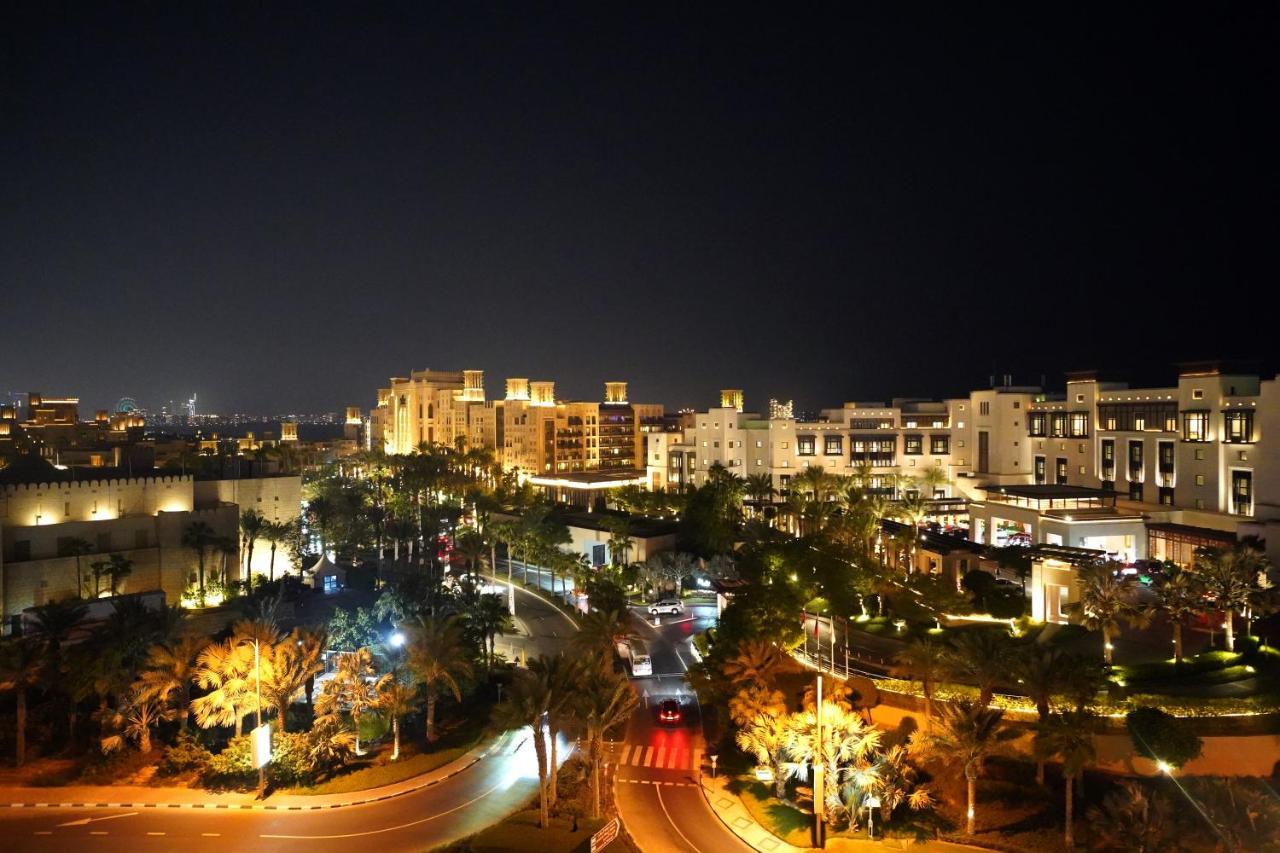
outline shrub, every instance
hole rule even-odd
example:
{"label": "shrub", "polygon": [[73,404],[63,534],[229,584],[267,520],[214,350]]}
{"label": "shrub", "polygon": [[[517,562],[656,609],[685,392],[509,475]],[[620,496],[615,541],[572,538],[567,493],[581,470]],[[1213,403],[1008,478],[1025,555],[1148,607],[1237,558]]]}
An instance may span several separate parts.
{"label": "shrub", "polygon": [[1143,706],[1126,714],[1126,724],[1136,751],[1141,755],[1155,761],[1162,761],[1178,769],[1202,753],[1202,740],[1186,729],[1178,720],[1159,708]]}
{"label": "shrub", "polygon": [[159,766],[159,772],[163,775],[178,775],[193,771],[203,774],[207,768],[212,755],[190,732],[181,732],[174,744],[166,748]]}

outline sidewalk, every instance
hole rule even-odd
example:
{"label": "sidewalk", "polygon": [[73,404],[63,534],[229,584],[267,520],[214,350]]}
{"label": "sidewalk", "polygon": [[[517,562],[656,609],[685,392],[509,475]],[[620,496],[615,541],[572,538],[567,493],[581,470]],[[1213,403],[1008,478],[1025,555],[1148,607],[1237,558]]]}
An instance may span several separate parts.
{"label": "sidewalk", "polygon": [[0,787],[0,808],[141,808],[220,809],[298,811],[343,808],[399,797],[437,784],[470,768],[501,748],[510,739],[510,731],[476,747],[448,764],[422,775],[377,788],[339,794],[313,795],[268,795],[266,801],[260,803],[253,792],[214,793],[196,789],[135,786],[102,786]]}
{"label": "sidewalk", "polygon": [[804,848],[798,848],[773,835],[756,821],[738,796],[728,790],[729,777],[721,773],[715,779],[702,774],[700,778],[703,793],[711,809],[727,828],[753,849],[767,853],[796,853]]}
{"label": "sidewalk", "polygon": [[[727,789],[731,777],[721,775],[713,779],[703,774],[701,778],[702,790],[712,810],[723,823],[748,846],[763,853],[797,853],[815,848],[798,848],[773,835],[755,820],[737,795]],[[825,849],[831,851],[867,851],[902,850],[914,853],[989,853],[989,848],[985,848],[940,840],[930,840],[919,842],[896,838],[871,840],[850,838],[829,837]]]}

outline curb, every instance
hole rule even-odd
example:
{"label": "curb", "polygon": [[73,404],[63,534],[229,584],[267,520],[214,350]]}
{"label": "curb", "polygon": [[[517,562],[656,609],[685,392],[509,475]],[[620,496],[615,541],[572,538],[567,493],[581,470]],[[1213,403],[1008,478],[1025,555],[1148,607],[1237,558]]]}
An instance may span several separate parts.
{"label": "curb", "polygon": [[[543,594],[542,590],[535,588],[530,588],[523,580],[519,588],[527,593],[536,597],[552,607],[569,621],[573,625],[575,629],[580,629],[580,625],[574,617],[568,613],[560,603]],[[490,579],[499,584],[506,585],[507,581],[495,575],[480,575]]]}
{"label": "curb", "polygon": [[[55,808],[92,808],[177,809],[219,811],[281,811],[288,812],[330,810],[364,805],[393,799],[435,786],[473,767],[501,745],[495,744],[482,754],[444,775],[391,793],[336,803],[316,804],[281,805],[254,803],[102,803],[90,802],[76,803],[72,802],[48,803],[0,803],[0,809]],[[498,741],[505,740],[505,733]]]}

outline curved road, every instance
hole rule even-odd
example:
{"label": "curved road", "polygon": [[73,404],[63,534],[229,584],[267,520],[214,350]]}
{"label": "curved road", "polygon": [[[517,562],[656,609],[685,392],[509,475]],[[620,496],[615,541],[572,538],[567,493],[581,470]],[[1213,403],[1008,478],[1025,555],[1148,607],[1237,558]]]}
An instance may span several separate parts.
{"label": "curved road", "polygon": [[66,851],[90,843],[95,850],[130,851],[226,851],[230,850],[349,851],[356,845],[371,845],[380,851],[423,851],[474,833],[496,822],[536,794],[536,761],[527,731],[504,734],[497,747],[479,763],[440,784],[382,802],[320,811],[276,812],[227,810],[71,808],[9,809],[0,814],[0,824],[9,850]]}
{"label": "curved road", "polygon": [[[654,677],[631,680],[642,701],[628,724],[625,740],[610,749],[614,788],[620,814],[630,834],[645,853],[713,853],[752,850],[725,827],[708,805],[699,781],[702,766],[708,766],[698,702],[684,675],[691,658],[690,641],[698,633],[715,623],[715,605],[692,605],[683,616],[663,616],[658,628],[641,608],[633,609],[639,623],[635,630],[647,643],[653,664]],[[657,718],[657,706],[667,698],[679,701],[684,718],[679,725],[660,724]]]}
{"label": "curved road", "polygon": [[[478,763],[435,785],[380,802],[316,811],[263,811],[205,808],[0,808],[0,833],[6,850],[65,851],[92,845],[93,850],[114,851],[258,851],[351,851],[362,846],[380,851],[423,851],[458,840],[494,824],[537,795],[536,758],[527,731],[505,733]],[[571,635],[572,624],[554,607],[527,592],[517,599],[520,617],[533,635],[525,639],[531,653],[553,651]],[[559,756],[568,757],[573,744],[562,741]],[[56,798],[55,789],[49,789],[49,799]]]}

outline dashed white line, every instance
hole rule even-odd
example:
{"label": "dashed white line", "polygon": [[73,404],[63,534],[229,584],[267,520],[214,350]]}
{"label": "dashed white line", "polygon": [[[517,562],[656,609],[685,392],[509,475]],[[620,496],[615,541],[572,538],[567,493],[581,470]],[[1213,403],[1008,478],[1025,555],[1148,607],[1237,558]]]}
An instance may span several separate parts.
{"label": "dashed white line", "polygon": [[206,833],[201,833],[202,837],[220,837],[220,833],[204,832]]}

